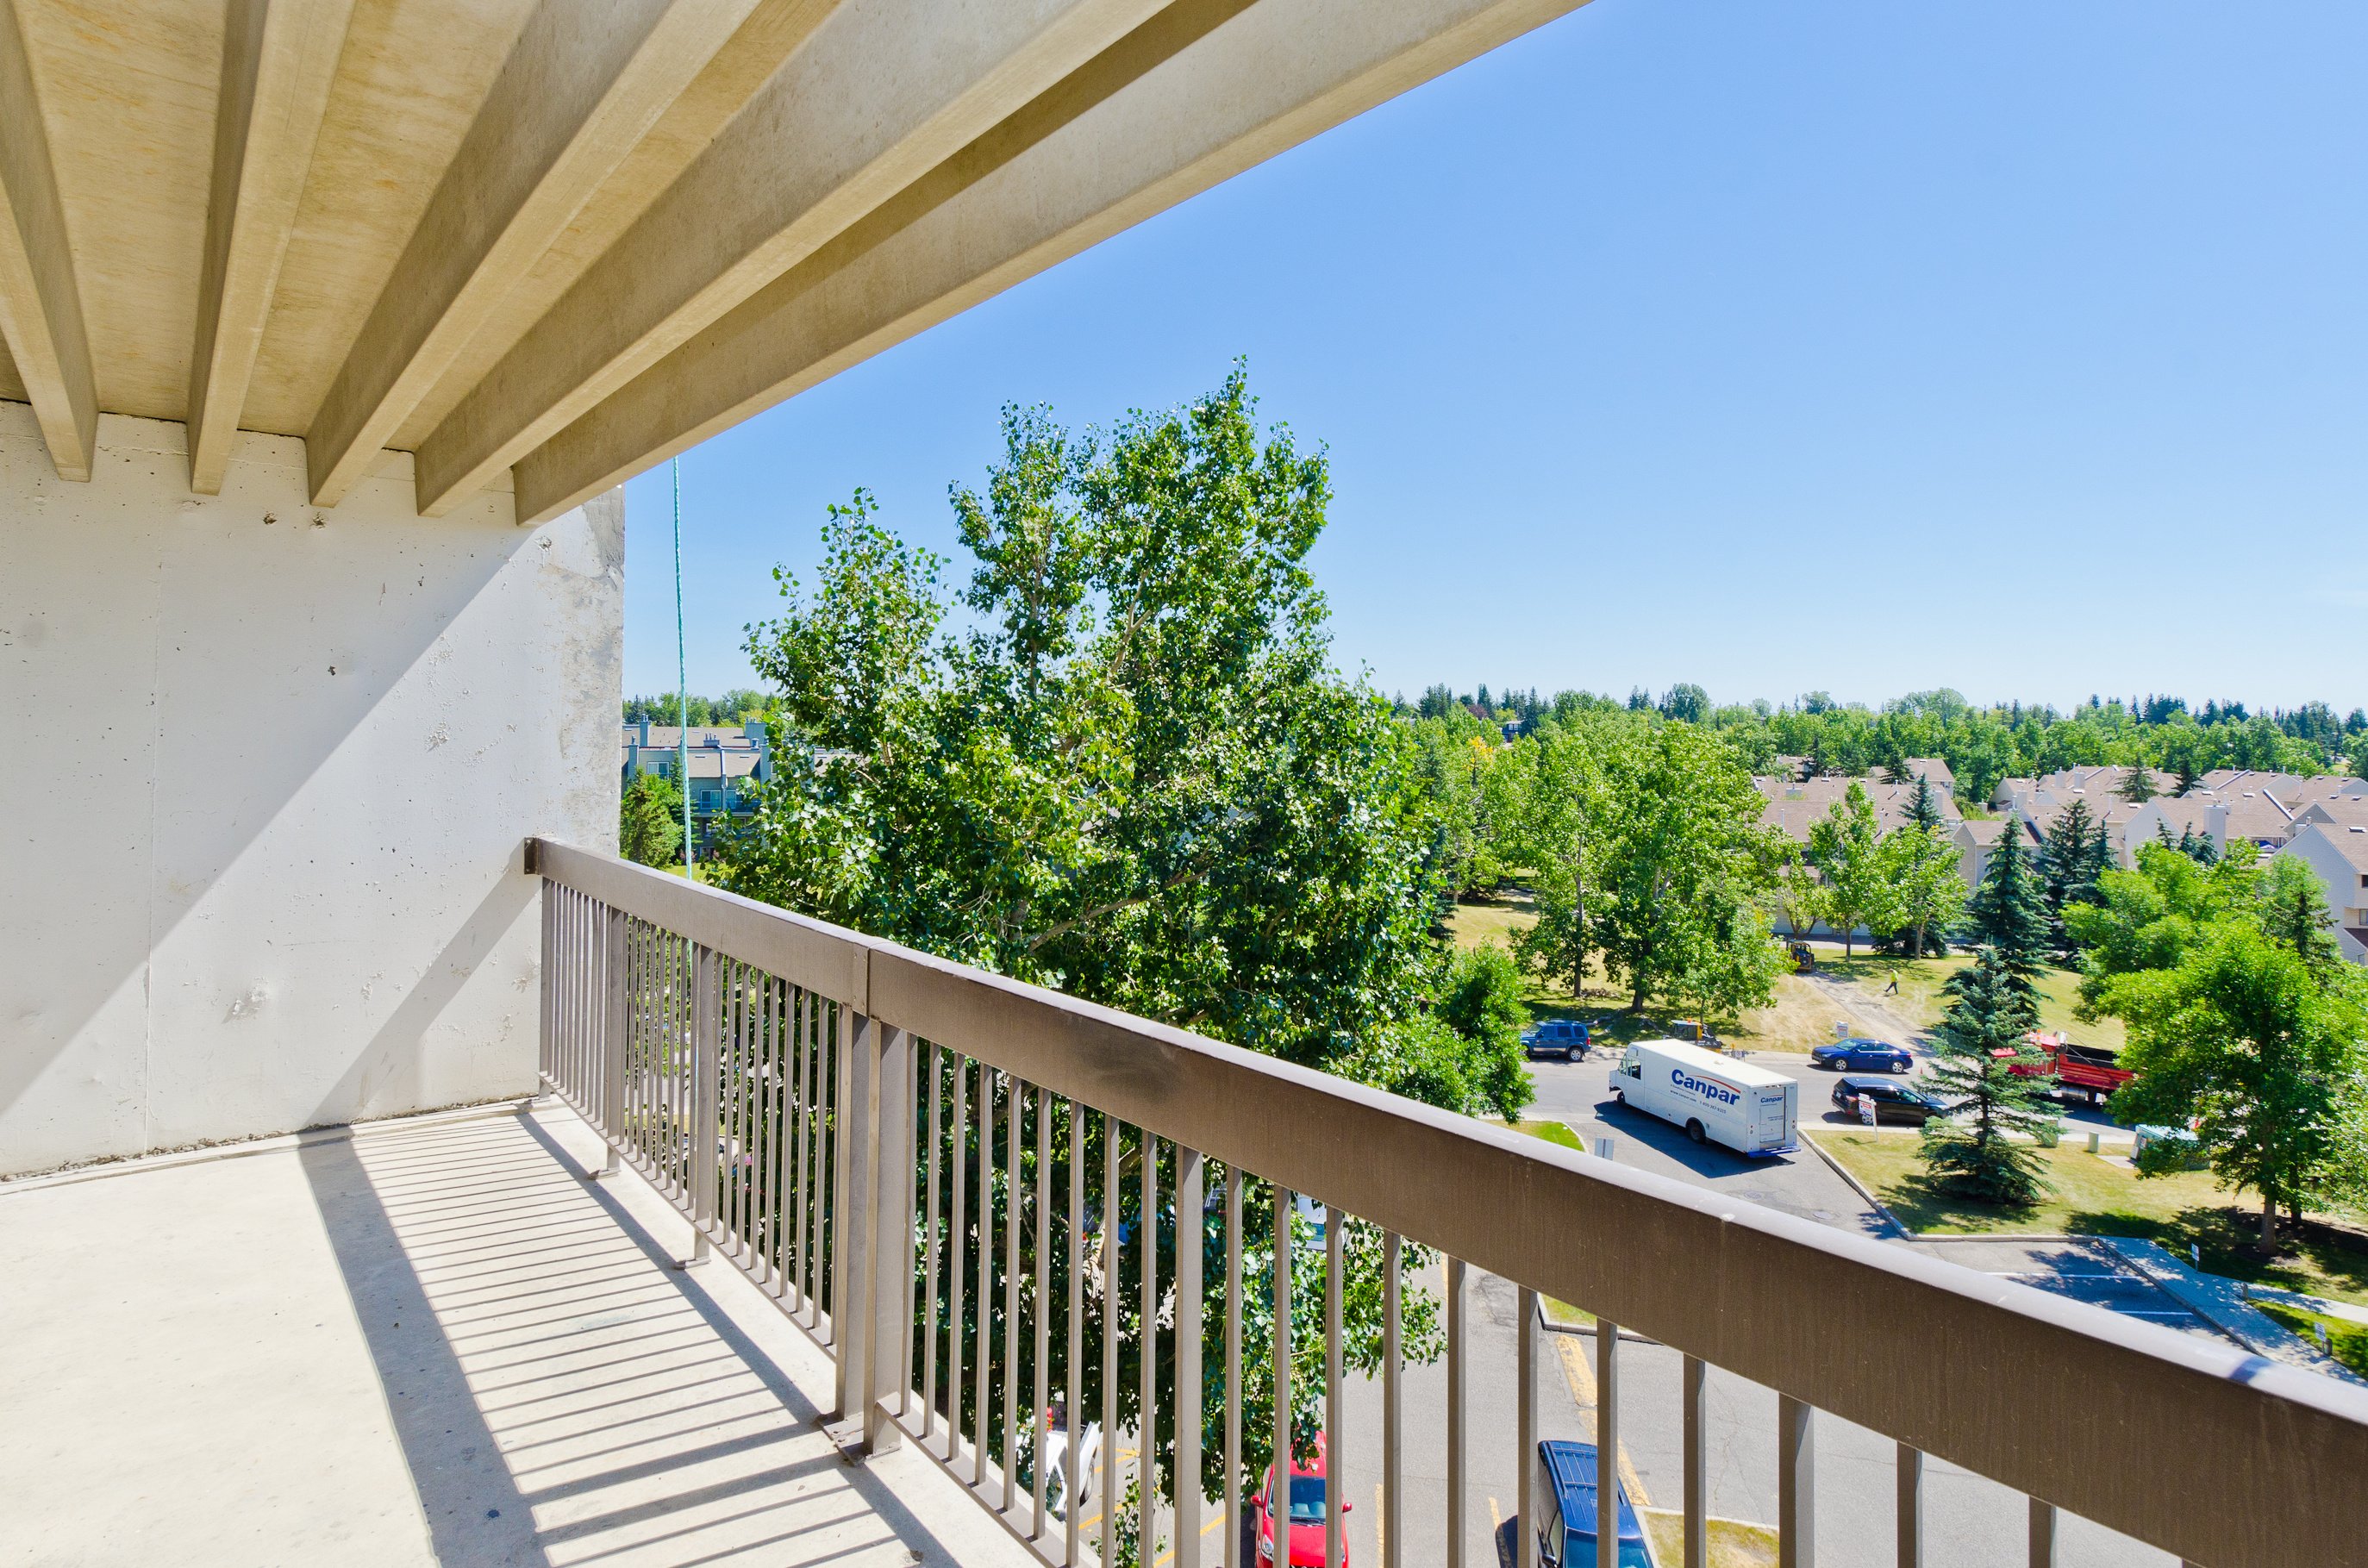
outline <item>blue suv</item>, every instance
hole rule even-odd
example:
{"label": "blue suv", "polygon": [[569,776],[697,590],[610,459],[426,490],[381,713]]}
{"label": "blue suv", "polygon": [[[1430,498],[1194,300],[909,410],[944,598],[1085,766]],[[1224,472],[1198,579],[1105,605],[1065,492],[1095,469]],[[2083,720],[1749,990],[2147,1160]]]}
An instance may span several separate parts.
{"label": "blue suv", "polygon": [[1852,1038],[1813,1048],[1809,1054],[1814,1066],[1835,1071],[1862,1073],[1880,1072],[1907,1073],[1913,1068],[1913,1057],[1901,1048],[1870,1039]]}
{"label": "blue suv", "polygon": [[[1532,1496],[1539,1517],[1535,1524],[1540,1561],[1550,1568],[1593,1568],[1597,1562],[1598,1483],[1597,1449],[1588,1443],[1548,1439],[1538,1444]],[[1656,1568],[1640,1520],[1622,1484],[1616,1481],[1617,1560],[1620,1568]]]}
{"label": "blue suv", "polygon": [[1524,1033],[1522,1039],[1526,1056],[1532,1060],[1542,1059],[1577,1062],[1585,1055],[1590,1046],[1590,1034],[1588,1025],[1577,1019],[1544,1019]]}

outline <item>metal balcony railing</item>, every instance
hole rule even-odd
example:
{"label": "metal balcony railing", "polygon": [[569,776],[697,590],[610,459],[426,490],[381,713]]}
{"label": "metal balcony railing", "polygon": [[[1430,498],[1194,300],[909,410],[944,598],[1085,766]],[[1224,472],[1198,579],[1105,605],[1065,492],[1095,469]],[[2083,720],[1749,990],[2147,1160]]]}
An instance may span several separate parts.
{"label": "metal balcony railing", "polygon": [[[1519,1286],[1519,1551],[1530,1568],[1536,1298],[1546,1294],[1596,1313],[1597,1451],[1620,1453],[1619,1324],[1682,1351],[1686,1564],[1705,1562],[1705,1367],[1719,1367],[1778,1392],[1778,1535],[1784,1564],[1812,1562],[1813,1411],[1825,1411],[1897,1440],[1897,1562],[1922,1562],[1922,1459],[1934,1455],[2029,1495],[2029,1562],[2052,1564],[2061,1508],[2210,1568],[2368,1564],[2368,1394],[2317,1376],[759,904],[609,858],[535,840],[529,863],[544,879],[542,1076],[693,1221],[698,1253],[730,1259],[832,1351],[838,1408],[872,1449],[916,1440],[1051,1562],[1111,1562],[1165,1515],[1178,1568],[1202,1563],[1203,1426],[1229,1521],[1288,1433],[1243,1430],[1246,1401],[1292,1412],[1295,1378],[1319,1379],[1335,1475],[1342,1460],[1343,1283],[1379,1269],[1383,1558],[1401,1557],[1404,1282],[1423,1248],[1446,1258],[1448,1562],[1463,1554],[1468,1332],[1461,1286],[1467,1267],[1492,1271]],[[1080,1507],[1059,1506],[1050,1405],[1120,1432],[1122,1392],[1135,1402],[1136,1458],[1099,1445],[1099,1496],[1142,1483],[1129,1520],[1106,1506],[1088,1541]],[[1244,1330],[1266,1333],[1244,1290],[1273,1300],[1274,1388],[1244,1389]],[[1121,1367],[1130,1318],[1153,1328],[1154,1352]],[[1340,1486],[1327,1487],[1329,1561],[1341,1562]],[[1187,1483],[1162,1491],[1140,1468],[1156,1452]],[[1600,1568],[1614,1568],[1618,1530],[1600,1528]],[[1322,1223],[1288,1222],[1304,1199],[1322,1206]],[[1203,1336],[1216,1335],[1222,1368],[1203,1367]],[[1619,1489],[1598,1489],[1606,1526]]]}

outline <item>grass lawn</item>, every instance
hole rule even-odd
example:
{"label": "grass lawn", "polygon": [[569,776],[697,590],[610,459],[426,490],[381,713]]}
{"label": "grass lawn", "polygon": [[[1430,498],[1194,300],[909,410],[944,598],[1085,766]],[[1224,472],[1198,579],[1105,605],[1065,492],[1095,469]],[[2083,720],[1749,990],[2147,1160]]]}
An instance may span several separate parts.
{"label": "grass lawn", "polygon": [[2368,1376],[2368,1325],[2330,1317],[2281,1302],[2256,1300],[2254,1306],[2306,1340],[2316,1338],[2314,1328],[2324,1328],[2328,1336],[2329,1352],[2342,1364],[2363,1376]]}
{"label": "grass lawn", "polygon": [[[1779,1562],[1777,1531],[1771,1527],[1738,1521],[1714,1518],[1708,1521],[1707,1559],[1711,1568],[1775,1568]],[[1650,1540],[1656,1562],[1664,1564],[1683,1563],[1683,1515],[1679,1510],[1650,1509],[1638,1512]]]}
{"label": "grass lawn", "polygon": [[[1539,1017],[1581,1017],[1600,1026],[1598,1033],[1614,1044],[1668,1036],[1670,1015],[1651,1011],[1640,1015],[1628,1012],[1628,994],[1591,964],[1585,997],[1574,998],[1565,976],[1544,979],[1525,973],[1524,1004]],[[1812,1045],[1831,1039],[1837,1012],[1831,1002],[1801,979],[1787,972],[1777,980],[1775,1006],[1746,1015],[1739,1028],[1726,1032],[1728,1041],[1748,1050],[1805,1053]],[[1508,948],[1515,937],[1534,924],[1535,916],[1525,899],[1507,902],[1456,904],[1449,916],[1453,938],[1460,948],[1472,949],[1491,941]]]}
{"label": "grass lawn", "polygon": [[[1848,960],[1820,945],[1816,955],[1820,972],[1927,1029],[1937,1024],[1947,1000],[1942,990],[1947,979],[1972,961],[1964,955],[1913,960],[1861,955]],[[2119,1019],[2105,1018],[2089,1025],[2074,1017],[2079,978],[2076,971],[2052,969],[2042,980],[2041,1023],[2044,1029],[2065,1033],[2077,1042],[2118,1051],[2125,1044],[2125,1031]],[[1897,995],[1884,996],[1885,986],[1896,977],[1900,987]]]}
{"label": "grass lawn", "polygon": [[2254,1244],[2258,1212],[2242,1209],[2208,1172],[2141,1178],[2126,1165],[2072,1146],[2040,1151],[2055,1196],[2028,1210],[2000,1210],[1936,1192],[1925,1178],[1918,1138],[1894,1134],[1820,1131],[1811,1133],[1822,1149],[1835,1156],[1910,1230],[1924,1234],[2084,1234],[2152,1239],[2184,1258],[2197,1246],[2205,1272],[2368,1305],[2368,1250],[2355,1251],[2316,1236],[2284,1238],[2278,1255],[2264,1256]]}
{"label": "grass lawn", "polygon": [[1552,1120],[1523,1120],[1513,1124],[1517,1131],[1575,1150],[1584,1152],[1584,1146],[1575,1131],[1563,1122]]}

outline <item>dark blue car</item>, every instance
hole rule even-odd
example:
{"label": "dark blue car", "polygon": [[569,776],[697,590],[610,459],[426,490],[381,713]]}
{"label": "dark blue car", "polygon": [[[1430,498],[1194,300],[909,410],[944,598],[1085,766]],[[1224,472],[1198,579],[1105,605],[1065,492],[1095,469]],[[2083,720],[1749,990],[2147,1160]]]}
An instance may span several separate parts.
{"label": "dark blue car", "polygon": [[1588,1024],[1575,1019],[1543,1019],[1522,1036],[1525,1052],[1529,1058],[1577,1062],[1586,1054],[1591,1041]]}
{"label": "dark blue car", "polygon": [[1914,1064],[1910,1053],[1900,1048],[1871,1039],[1852,1038],[1813,1048],[1810,1054],[1814,1066],[1841,1072],[1908,1072]]}
{"label": "dark blue car", "polygon": [[[1593,1444],[1550,1439],[1539,1443],[1532,1497],[1538,1512],[1537,1531],[1541,1561],[1551,1568],[1592,1568],[1597,1560],[1597,1451]],[[1656,1568],[1640,1521],[1622,1484],[1617,1494],[1618,1568]]]}

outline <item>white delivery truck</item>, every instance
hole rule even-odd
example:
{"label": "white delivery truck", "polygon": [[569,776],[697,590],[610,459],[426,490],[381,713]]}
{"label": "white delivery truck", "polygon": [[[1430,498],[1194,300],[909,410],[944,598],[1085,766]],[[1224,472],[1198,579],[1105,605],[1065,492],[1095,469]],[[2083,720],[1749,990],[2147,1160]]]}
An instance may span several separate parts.
{"label": "white delivery truck", "polygon": [[1612,1079],[1614,1098],[1683,1128],[1695,1142],[1714,1142],[1748,1155],[1772,1154],[1796,1149],[1797,1084],[1790,1078],[1673,1039],[1629,1044]]}

